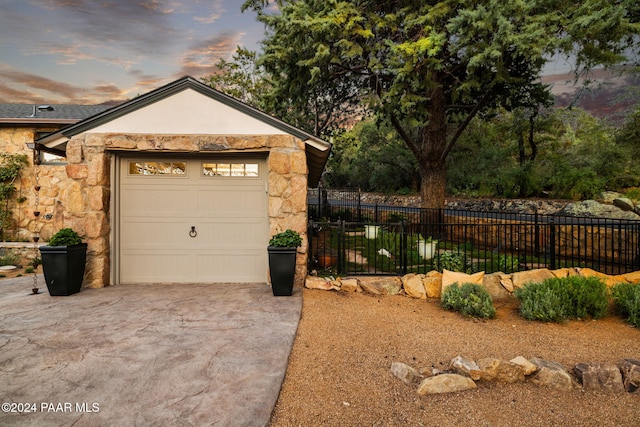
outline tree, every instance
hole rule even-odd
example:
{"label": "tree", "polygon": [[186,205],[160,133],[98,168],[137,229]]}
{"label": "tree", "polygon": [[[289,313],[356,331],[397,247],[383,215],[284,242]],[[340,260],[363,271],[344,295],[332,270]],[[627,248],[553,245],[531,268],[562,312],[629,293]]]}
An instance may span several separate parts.
{"label": "tree", "polygon": [[638,30],[638,10],[633,0],[587,0],[579,2],[567,0],[517,0],[506,2],[490,0],[463,1],[405,0],[278,0],[279,12],[269,13],[269,0],[246,0],[242,8],[255,11],[268,30],[263,46],[264,53],[260,61],[270,76],[271,98],[276,102],[287,99],[286,108],[295,109],[299,105],[320,99],[332,108],[342,109],[344,105],[360,105],[365,99],[374,112],[388,119],[415,157],[419,166],[423,207],[440,207],[444,205],[447,157],[470,122],[480,112],[500,106],[508,109],[545,104],[550,90],[539,82],[542,67],[551,55],[559,53],[574,56],[577,75],[600,64],[614,64],[622,60],[625,49],[636,46]]}
{"label": "tree", "polygon": [[262,100],[268,91],[268,87],[264,70],[257,64],[257,53],[244,48],[238,47],[230,61],[220,59],[216,66],[218,70],[217,74],[206,76],[201,79],[204,83],[215,89],[246,103],[256,108],[261,108]]}

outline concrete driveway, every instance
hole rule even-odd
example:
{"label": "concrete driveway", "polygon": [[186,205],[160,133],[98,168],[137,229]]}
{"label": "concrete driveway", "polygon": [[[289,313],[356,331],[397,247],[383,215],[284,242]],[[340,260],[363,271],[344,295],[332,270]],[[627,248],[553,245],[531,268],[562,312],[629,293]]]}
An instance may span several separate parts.
{"label": "concrete driveway", "polygon": [[262,284],[125,285],[96,289],[86,289],[70,297],[49,297],[43,278],[38,278],[42,294],[30,296],[33,277],[0,280],[0,401],[3,405],[0,414],[0,425],[23,426],[205,426],[262,426],[268,423],[281,386],[301,313],[302,293],[298,288],[292,297],[273,297],[269,286]]}

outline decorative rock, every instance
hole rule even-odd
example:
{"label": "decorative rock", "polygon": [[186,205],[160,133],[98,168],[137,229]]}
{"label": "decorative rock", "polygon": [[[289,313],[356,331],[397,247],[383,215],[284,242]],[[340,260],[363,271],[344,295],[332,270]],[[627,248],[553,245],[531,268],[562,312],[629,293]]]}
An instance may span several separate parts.
{"label": "decorative rock", "polygon": [[522,367],[524,375],[526,376],[530,375],[536,371],[537,370],[537,366],[532,363],[522,356],[518,356],[515,358],[510,360],[511,363],[516,364]]}
{"label": "decorative rock", "polygon": [[625,276],[611,276],[594,270],[589,268],[576,268],[578,274],[583,277],[597,277],[603,280],[608,288],[618,283],[627,281]]}
{"label": "decorative rock", "polygon": [[425,287],[423,283],[423,275],[419,274],[415,274],[411,273],[413,274],[408,274],[402,277],[402,282],[404,290],[408,296],[415,298],[422,299],[426,299],[427,297],[426,291]]}
{"label": "decorative rock", "polygon": [[342,279],[341,284],[341,289],[342,291],[351,292],[356,292],[358,288],[358,280],[356,279]]}
{"label": "decorative rock", "polygon": [[520,365],[494,358],[485,358],[478,361],[478,365],[480,370],[480,379],[487,381],[496,381],[508,383],[523,382],[525,379],[524,368]]}
{"label": "decorative rock", "polygon": [[361,277],[359,280],[361,288],[367,292],[378,295],[397,295],[400,291],[402,287],[402,280],[398,277],[371,276],[369,277]]}
{"label": "decorative rock", "polygon": [[634,271],[636,272],[627,273],[620,276],[620,277],[625,279],[627,282],[632,283],[640,283],[640,271]]}
{"label": "decorative rock", "polygon": [[563,366],[559,363],[538,358],[533,358],[529,361],[537,366],[538,370],[535,375],[531,378],[531,382],[537,385],[562,390],[571,390],[574,386],[573,379]]}
{"label": "decorative rock", "polygon": [[333,287],[330,280],[322,277],[318,277],[308,276],[305,282],[305,287],[311,289],[331,290]]}
{"label": "decorative rock", "polygon": [[594,200],[586,200],[567,205],[564,209],[563,209],[558,213],[572,216],[595,217],[621,219],[638,219],[638,215],[632,212],[623,210],[616,206],[598,203]]}
{"label": "decorative rock", "polygon": [[640,388],[640,360],[636,359],[624,359],[619,365],[623,380],[623,386],[627,392],[637,392]]}
{"label": "decorative rock", "polygon": [[512,274],[512,280],[514,288],[516,289],[524,287],[527,283],[541,283],[546,279],[555,277],[549,269],[543,268],[545,269],[530,270],[526,271],[516,272]]}
{"label": "decorative rock", "polygon": [[510,292],[506,290],[504,286],[501,283],[501,279],[502,273],[494,273],[492,274],[486,274],[483,279],[483,286],[488,292],[491,296],[494,301],[498,301],[507,299],[511,299],[512,296]]}
{"label": "decorative rock", "polygon": [[432,394],[445,393],[462,391],[472,389],[477,387],[474,381],[468,377],[455,374],[443,374],[424,379],[420,384],[417,391],[419,395]]}
{"label": "decorative rock", "polygon": [[576,377],[585,390],[608,391],[622,391],[624,388],[620,371],[616,365],[611,363],[597,364],[598,363],[588,364],[582,363],[576,365],[573,370]]}
{"label": "decorative rock", "polygon": [[559,268],[561,269],[552,270],[551,272],[555,277],[560,278],[566,278],[566,277],[578,275],[578,274],[574,268]]}
{"label": "decorative rock", "polygon": [[459,374],[467,376],[476,381],[480,379],[481,375],[480,369],[476,363],[472,360],[466,359],[461,356],[457,356],[451,360],[449,368]]}
{"label": "decorative rock", "polygon": [[633,202],[629,199],[624,197],[621,197],[613,199],[613,205],[623,210],[624,211],[633,211],[635,206]]}
{"label": "decorative rock", "polygon": [[442,273],[435,271],[429,271],[425,276],[423,280],[423,284],[425,288],[426,294],[428,298],[441,298],[442,278]]}
{"label": "decorative rock", "polygon": [[514,293],[514,287],[511,274],[503,274],[499,275],[500,279],[500,283],[503,287],[504,289],[510,293]]}
{"label": "decorative rock", "polygon": [[391,366],[391,371],[393,375],[403,381],[407,385],[414,383],[421,375],[412,367],[403,363],[399,362],[393,362]]}

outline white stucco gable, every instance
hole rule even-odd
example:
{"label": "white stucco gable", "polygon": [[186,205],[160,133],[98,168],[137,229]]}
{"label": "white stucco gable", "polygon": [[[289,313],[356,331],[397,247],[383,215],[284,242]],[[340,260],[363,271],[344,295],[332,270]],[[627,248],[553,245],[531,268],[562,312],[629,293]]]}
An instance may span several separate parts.
{"label": "white stucco gable", "polygon": [[285,132],[263,121],[248,115],[217,100],[202,94],[189,87],[182,91],[116,118],[93,128],[88,133],[144,133],[167,134],[252,135],[265,135],[284,134]]}

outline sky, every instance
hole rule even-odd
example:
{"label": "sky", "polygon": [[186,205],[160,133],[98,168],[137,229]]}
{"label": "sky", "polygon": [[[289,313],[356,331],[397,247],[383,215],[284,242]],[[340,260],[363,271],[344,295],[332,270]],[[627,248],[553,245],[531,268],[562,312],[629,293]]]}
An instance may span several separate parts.
{"label": "sky", "polygon": [[221,58],[229,60],[239,45],[256,51],[264,34],[264,25],[256,21],[253,11],[239,12],[244,0],[0,0],[0,103],[69,104],[97,104],[110,101],[122,101],[150,91],[187,75],[197,78],[215,73],[215,65]]}

